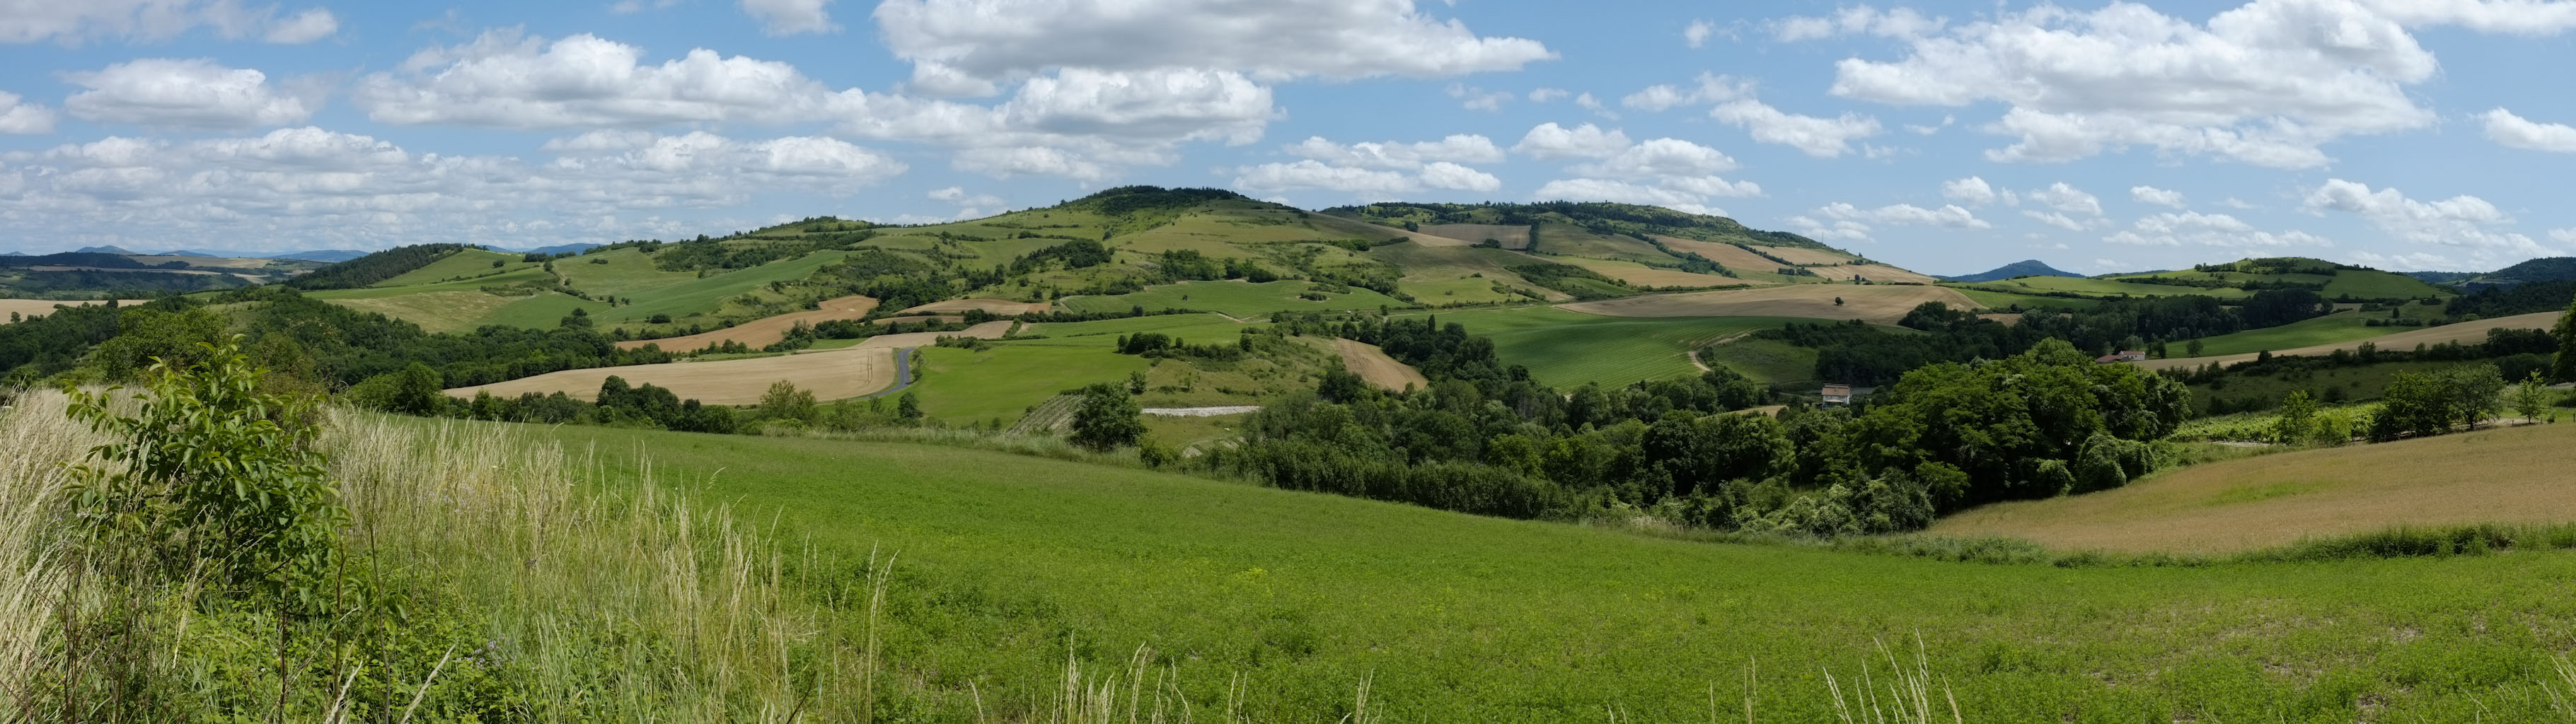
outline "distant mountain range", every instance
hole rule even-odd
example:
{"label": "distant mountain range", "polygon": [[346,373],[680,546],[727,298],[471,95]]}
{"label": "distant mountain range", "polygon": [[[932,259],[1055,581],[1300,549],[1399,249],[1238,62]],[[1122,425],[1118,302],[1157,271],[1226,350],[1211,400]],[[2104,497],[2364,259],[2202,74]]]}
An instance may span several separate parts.
{"label": "distant mountain range", "polygon": [[2080,278],[2084,275],[2066,272],[2054,268],[2038,260],[2033,259],[2008,264],[1986,272],[1961,276],[1939,277],[1947,281],[1966,282],[1980,282],[1997,281],[2026,276],[2051,276]]}

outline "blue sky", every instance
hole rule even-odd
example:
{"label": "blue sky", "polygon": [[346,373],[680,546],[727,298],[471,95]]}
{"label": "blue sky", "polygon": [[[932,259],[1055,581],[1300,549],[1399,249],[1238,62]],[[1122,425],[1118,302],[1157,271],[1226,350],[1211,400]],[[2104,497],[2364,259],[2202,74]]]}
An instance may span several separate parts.
{"label": "blue sky", "polygon": [[722,233],[815,214],[916,223],[1046,205],[1114,185],[1219,186],[1312,209],[1369,200],[1618,200],[1728,215],[1757,228],[1790,230],[1923,272],[1966,273],[2029,257],[2081,273],[2167,267],[2261,255],[2308,255],[2393,269],[2487,269],[2576,249],[2576,210],[2563,203],[2576,156],[2576,98],[2561,75],[2576,64],[2576,0],[2254,0],[2248,3],[1605,3],[1373,0],[607,0],[596,2],[286,4],[190,0],[0,0],[0,249],[40,252],[109,243],[139,250],[372,248],[448,240],[516,247]]}

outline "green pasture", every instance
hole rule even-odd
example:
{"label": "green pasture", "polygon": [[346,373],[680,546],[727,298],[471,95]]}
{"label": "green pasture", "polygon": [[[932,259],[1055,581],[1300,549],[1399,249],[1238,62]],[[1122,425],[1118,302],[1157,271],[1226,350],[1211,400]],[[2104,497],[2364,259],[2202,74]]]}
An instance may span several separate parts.
{"label": "green pasture", "polygon": [[1815,349],[1794,345],[1784,341],[1747,338],[1709,348],[1701,352],[1701,363],[1714,367],[1725,367],[1760,383],[1773,384],[1813,380],[1819,352]]}
{"label": "green pasture", "polygon": [[[2345,310],[2289,324],[2202,338],[2202,356],[2216,356],[2287,350],[2320,345],[2356,341],[2407,331],[2414,328],[2367,325],[2370,320],[2390,320],[2389,312],[2365,312]],[[2438,318],[2442,313],[2439,305],[2408,304],[2400,308],[2400,318],[2415,319]],[[2169,345],[2174,356],[2183,356],[2184,343],[2177,342]]]}
{"label": "green pasture", "polygon": [[1589,382],[1615,387],[1643,380],[1696,374],[1686,355],[1689,350],[1718,339],[1801,320],[1781,318],[1741,317],[1625,318],[1581,314],[1544,306],[1439,312],[1433,315],[1440,324],[1463,323],[1469,334],[1492,338],[1504,363],[1527,366],[1537,381],[1563,389]]}
{"label": "green pasture", "polygon": [[1573,224],[1557,223],[1541,223],[1538,229],[1533,251],[1553,255],[1582,257],[1668,264],[1678,262],[1678,258],[1666,253],[1645,241],[1623,235],[1600,235]]}
{"label": "green pasture", "polygon": [[[794,282],[805,279],[823,266],[847,257],[848,251],[819,251],[796,258],[776,261],[751,268],[731,270],[676,282],[655,289],[651,294],[638,296],[633,304],[593,313],[601,324],[641,322],[656,314],[667,314],[675,318],[714,312],[721,308],[727,299],[748,293],[766,293],[767,283],[774,281]],[[558,261],[559,270],[565,263]]]}
{"label": "green pasture", "polygon": [[2246,290],[2231,288],[2207,288],[2117,281],[2108,279],[2035,276],[2007,280],[1960,285],[1961,289],[1975,289],[2037,295],[2053,292],[2062,292],[2101,297],[2190,296],[2209,296],[2225,300],[2240,299],[2250,295]]}
{"label": "green pasture", "polygon": [[656,267],[652,257],[635,248],[631,247],[592,253],[555,261],[555,271],[575,288],[596,296],[634,297],[697,279],[697,274],[689,271],[664,271]]}
{"label": "green pasture", "polygon": [[1047,338],[1018,342],[1025,344],[1095,346],[1113,347],[1117,336],[1148,332],[1157,332],[1179,336],[1194,344],[1230,343],[1240,330],[1256,326],[1236,323],[1214,313],[1173,314],[1079,322],[1024,324],[1021,334]]}
{"label": "green pasture", "polygon": [[1044,345],[1014,342],[997,344],[983,351],[949,347],[920,347],[923,376],[909,390],[918,394],[923,411],[932,418],[956,424],[980,423],[998,419],[1006,427],[1032,407],[1057,394],[1098,382],[1125,383],[1130,372],[1147,370],[1147,360],[1137,356],[1116,354],[1105,344],[1098,346]]}
{"label": "green pasture", "polygon": [[401,287],[434,284],[457,277],[481,277],[490,278],[497,274],[514,273],[542,267],[541,263],[520,261],[524,255],[468,248],[408,272],[389,278],[372,286],[378,288]]}
{"label": "green pasture", "polygon": [[1139,305],[1149,310],[1176,309],[1208,310],[1243,317],[1286,311],[1344,310],[1410,306],[1403,302],[1373,291],[1354,287],[1347,292],[1330,294],[1327,302],[1304,299],[1297,296],[1311,289],[1310,281],[1283,280],[1259,284],[1237,281],[1188,282],[1152,286],[1141,292],[1110,296],[1079,296],[1064,298],[1058,302],[1070,310],[1093,312],[1125,311]]}
{"label": "green pasture", "polygon": [[[1888,684],[1887,649],[1912,669],[1919,648],[1940,722],[1953,698],[1967,722],[2411,722],[2553,721],[2551,654],[2576,646],[2576,554],[2536,552],[2460,557],[2164,567],[2073,567],[1956,563],[1795,547],[1712,544],[1556,523],[1512,521],[1106,466],[923,445],[532,426],[526,432],[606,453],[611,482],[636,478],[632,452],[651,459],[653,472],[793,540],[788,581],[858,580],[869,552],[897,557],[880,629],[888,678],[928,692],[880,714],[928,722],[1049,721],[1071,658],[1090,684],[1127,676],[1140,655],[1148,698],[1158,687],[1207,716],[1237,691],[1243,714],[1256,721],[1331,722],[1350,716],[1363,680],[1371,722],[1680,722],[1741,720],[1749,699],[1755,722],[1837,722],[1825,675],[1845,691]],[[845,607],[851,633],[867,613]]]}

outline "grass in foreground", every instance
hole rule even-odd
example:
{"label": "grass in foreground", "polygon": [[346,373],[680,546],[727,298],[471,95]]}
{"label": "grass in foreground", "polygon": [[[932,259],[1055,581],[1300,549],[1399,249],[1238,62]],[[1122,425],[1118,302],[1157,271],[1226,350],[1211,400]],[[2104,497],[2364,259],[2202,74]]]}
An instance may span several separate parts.
{"label": "grass in foreground", "polygon": [[1754,721],[1836,721],[1823,671],[1848,682],[1864,660],[1882,663],[1873,642],[1928,641],[1925,669],[1952,691],[1968,721],[2532,721],[2551,718],[2552,652],[2576,640],[2576,607],[2555,582],[2576,578],[2576,554],[2534,553],[2469,558],[2218,564],[2191,568],[2076,568],[1968,564],[1785,547],[1707,544],[1557,524],[1500,520],[1088,464],[910,444],[726,437],[568,427],[545,431],[577,449],[650,452],[667,476],[707,481],[702,491],[766,521],[766,509],[822,550],[899,549],[905,560],[889,600],[888,657],[924,689],[906,717],[921,721],[1044,720],[1068,656],[1097,668],[1151,647],[1150,666],[1205,712],[1240,691],[1245,716],[1259,721],[1332,721],[1353,715],[1353,685],[1369,681],[1368,715],[1388,721],[1564,722],[1612,716],[1633,721],[1705,721],[1712,698],[1739,712],[1747,663],[1759,664]]}

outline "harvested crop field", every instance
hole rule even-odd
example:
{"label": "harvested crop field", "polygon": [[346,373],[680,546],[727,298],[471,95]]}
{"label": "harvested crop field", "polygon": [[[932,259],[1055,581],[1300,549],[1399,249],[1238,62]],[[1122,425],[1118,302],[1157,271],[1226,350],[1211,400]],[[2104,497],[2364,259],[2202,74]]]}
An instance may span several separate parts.
{"label": "harvested crop field", "polygon": [[959,315],[914,315],[908,316],[881,318],[871,322],[880,325],[921,323],[926,322],[955,323],[964,321],[964,317]]}
{"label": "harvested crop field", "polygon": [[1632,262],[1614,261],[1572,257],[1551,257],[1549,261],[1580,266],[1610,278],[1626,282],[1637,287],[1674,287],[1695,288],[1756,285],[1760,283],[1734,278],[1647,266]]}
{"label": "harvested crop field", "polygon": [[2567,495],[2566,470],[2576,466],[2576,425],[2531,425],[2386,443],[2282,453],[2179,469],[2109,491],[2043,500],[1997,504],[1966,511],[1937,522],[1929,532],[1936,535],[2005,536],[2028,539],[2059,549],[2220,553],[2286,545],[2307,537],[2357,534],[2395,527],[2490,523],[2576,523],[2576,496]]}
{"label": "harvested crop field", "polygon": [[994,314],[1006,316],[1047,313],[1052,305],[1048,302],[1024,302],[996,299],[966,299],[937,302],[917,306],[899,311],[906,314],[959,314],[978,309]]}
{"label": "harvested crop field", "polygon": [[881,335],[844,349],[720,361],[686,362],[569,370],[485,385],[446,390],[448,395],[467,399],[484,390],[496,396],[515,397],[528,392],[547,394],[559,391],[584,400],[594,399],[601,384],[612,374],[638,386],[648,383],[667,388],[682,399],[696,399],[707,404],[744,405],[757,403],[773,382],[787,380],[825,400],[848,398],[875,392],[894,384],[897,366],[892,355],[896,349],[929,346],[942,336],[1000,338],[1013,323],[1004,321],[981,324],[961,332]]}
{"label": "harvested crop field", "polygon": [[1667,236],[1653,237],[1675,251],[1697,254],[1732,270],[1772,271],[1782,266],[1777,262],[1732,244],[1700,241]]}
{"label": "harvested crop field", "polygon": [[650,340],[633,340],[616,343],[620,349],[637,349],[649,344],[659,344],[663,350],[676,352],[697,350],[726,341],[735,341],[756,349],[782,341],[797,321],[811,325],[835,319],[857,319],[865,316],[879,305],[879,300],[864,296],[849,296],[820,302],[819,309],[771,316],[728,328],[679,337]]}
{"label": "harvested crop field", "polygon": [[1953,289],[1928,286],[1863,285],[1826,285],[1810,284],[1653,295],[1558,305],[1562,309],[1589,314],[1618,317],[1796,317],[1836,320],[1858,319],[1874,323],[1892,324],[1921,303],[1939,301],[1956,308],[1973,309],[1981,306]]}
{"label": "harvested crop field", "polygon": [[[0,325],[9,322],[6,314],[14,313],[23,317],[38,317],[53,314],[56,305],[81,306],[106,303],[102,300],[45,300],[23,299],[0,299]],[[120,306],[142,304],[149,300],[119,300]]]}
{"label": "harvested crop field", "polygon": [[1387,356],[1379,347],[1347,339],[1335,338],[1333,343],[1348,370],[1370,383],[1391,391],[1401,391],[1408,388],[1427,389],[1428,381],[1419,371]]}
{"label": "harvested crop field", "polygon": [[1419,226],[1421,233],[1460,241],[1471,245],[1490,238],[1499,242],[1503,248],[1517,250],[1526,249],[1529,245],[1529,226],[1518,225],[1453,224]]}
{"label": "harvested crop field", "polygon": [[1939,280],[1929,276],[1885,265],[1871,264],[1852,264],[1809,269],[1825,278],[1835,281],[1849,281],[1854,275],[1873,282],[1923,284],[1937,284]]}
{"label": "harvested crop field", "polygon": [[1832,251],[1794,247],[1760,246],[1752,246],[1753,250],[1799,265],[1830,265],[1841,264],[1853,261],[1853,257]]}
{"label": "harvested crop field", "polygon": [[[2475,344],[2485,341],[2490,329],[2551,329],[2561,315],[2561,311],[2536,313],[2413,329],[2367,339],[2272,351],[2273,356],[2317,356],[2330,354],[2336,350],[2354,350],[2366,342],[2386,350],[2411,350],[2419,344],[2434,345],[2449,342]],[[2148,360],[2134,364],[2154,370],[2199,367],[2214,362],[2224,366],[2257,359],[2259,353]]]}

